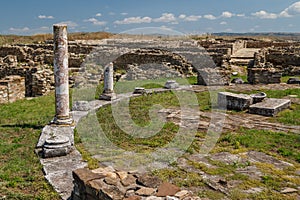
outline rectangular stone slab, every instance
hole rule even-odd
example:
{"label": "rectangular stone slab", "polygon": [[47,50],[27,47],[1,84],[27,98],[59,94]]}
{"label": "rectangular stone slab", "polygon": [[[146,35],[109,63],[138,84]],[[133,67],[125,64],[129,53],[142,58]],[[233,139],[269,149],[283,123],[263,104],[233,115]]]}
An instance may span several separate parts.
{"label": "rectangular stone slab", "polygon": [[253,100],[250,96],[251,95],[241,94],[236,94],[228,92],[219,92],[218,95],[218,108],[220,109],[239,110],[244,110],[248,109],[251,104],[252,104]]}
{"label": "rectangular stone slab", "polygon": [[259,103],[251,105],[249,109],[249,113],[254,114],[256,114],[266,116],[273,116],[273,117],[279,113],[281,111],[290,107],[291,105],[291,101],[287,99],[280,99],[268,98],[263,101]]}

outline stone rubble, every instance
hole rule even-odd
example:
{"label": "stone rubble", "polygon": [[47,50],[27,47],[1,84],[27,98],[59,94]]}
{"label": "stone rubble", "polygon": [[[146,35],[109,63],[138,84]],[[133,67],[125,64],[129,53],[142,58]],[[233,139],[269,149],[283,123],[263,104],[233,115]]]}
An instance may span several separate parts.
{"label": "stone rubble", "polygon": [[[85,168],[79,169],[73,171],[74,185],[74,189],[72,193],[72,200],[79,200],[89,199],[98,200],[120,200],[124,199],[131,200],[156,199],[167,200],[167,199],[190,200],[194,200],[199,199],[195,196],[193,196],[192,192],[186,190],[182,190],[178,187],[170,183],[163,182],[158,178],[152,175],[143,174],[120,171],[116,170],[111,167],[102,167],[92,171]],[[124,181],[130,177],[131,181]]]}

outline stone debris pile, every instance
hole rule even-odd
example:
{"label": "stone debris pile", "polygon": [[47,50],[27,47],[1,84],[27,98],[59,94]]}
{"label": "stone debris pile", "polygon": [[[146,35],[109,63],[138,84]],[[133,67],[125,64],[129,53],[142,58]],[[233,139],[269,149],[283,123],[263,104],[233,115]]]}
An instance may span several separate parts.
{"label": "stone debris pile", "polygon": [[103,167],[91,171],[85,168],[75,170],[73,173],[74,183],[74,189],[72,195],[72,200],[82,200],[86,199],[93,200],[197,200],[201,198],[193,196],[192,192],[186,190],[182,190],[178,187],[170,183],[165,182],[154,176],[146,174],[140,174],[137,172],[128,172],[115,170],[113,167]]}

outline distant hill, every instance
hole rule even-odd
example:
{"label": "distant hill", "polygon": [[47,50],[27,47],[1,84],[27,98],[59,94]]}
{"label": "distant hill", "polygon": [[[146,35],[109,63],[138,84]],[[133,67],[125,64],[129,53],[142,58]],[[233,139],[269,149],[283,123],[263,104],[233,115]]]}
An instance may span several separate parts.
{"label": "distant hill", "polygon": [[296,40],[300,41],[300,33],[295,33],[277,32],[272,32],[256,33],[252,32],[246,33],[233,33],[222,32],[218,33],[214,33],[210,34],[213,36],[220,37],[239,37],[243,38],[252,37],[256,38],[263,37],[274,39],[294,40]]}

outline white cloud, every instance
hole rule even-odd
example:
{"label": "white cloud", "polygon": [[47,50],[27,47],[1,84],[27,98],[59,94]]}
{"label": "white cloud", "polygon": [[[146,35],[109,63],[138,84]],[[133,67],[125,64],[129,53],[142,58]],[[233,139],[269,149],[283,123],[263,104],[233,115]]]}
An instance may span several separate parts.
{"label": "white cloud", "polygon": [[128,15],[128,13],[124,12],[120,14],[124,16]]}
{"label": "white cloud", "polygon": [[163,13],[161,17],[154,19],[152,20],[155,22],[166,22],[164,23],[172,22],[176,21],[176,16],[175,18],[174,14],[170,13]]}
{"label": "white cloud", "polygon": [[110,14],[112,16],[116,14],[113,12],[109,12],[109,16]]}
{"label": "white cloud", "polygon": [[94,18],[90,18],[86,20],[83,21],[86,22],[90,22],[95,25],[100,26],[106,25],[108,23],[105,21],[99,21],[98,19]]}
{"label": "white cloud", "polygon": [[185,14],[181,14],[180,16],[179,14],[179,19],[185,19],[186,17],[186,15]]}
{"label": "white cloud", "polygon": [[27,27],[19,28],[12,27],[7,31],[5,32],[8,34],[14,34],[31,35],[45,33],[49,33],[51,32],[51,28],[46,26],[41,26],[43,27],[35,28],[31,28]]}
{"label": "white cloud", "polygon": [[300,14],[300,1],[298,1],[282,11],[279,15],[281,17],[291,17],[295,15]]}
{"label": "white cloud", "polygon": [[98,13],[94,16],[99,17],[103,16],[102,15],[101,13]]}
{"label": "white cloud", "polygon": [[26,32],[30,31],[30,28],[26,27],[22,28],[16,28],[13,27],[9,28],[9,31],[16,32]]}
{"label": "white cloud", "polygon": [[187,21],[191,21],[189,22],[193,21],[197,21],[202,18],[202,16],[194,15],[189,15],[191,16],[187,16],[182,20]]}
{"label": "white cloud", "polygon": [[203,16],[205,19],[214,20],[217,18],[213,15],[209,14],[208,14]]}
{"label": "white cloud", "polygon": [[223,21],[219,23],[221,24],[219,25],[227,25],[227,22]]}
{"label": "white cloud", "polygon": [[236,14],[237,17],[245,17],[245,14],[243,13],[241,14]]}
{"label": "white cloud", "polygon": [[122,20],[118,20],[113,23],[117,24],[133,24],[146,23],[150,23],[152,22],[152,18],[148,17],[128,17],[130,18],[126,18]]}
{"label": "white cloud", "polygon": [[62,24],[67,25],[70,29],[74,29],[74,28],[78,27],[78,24],[72,21],[62,21],[64,22],[60,22],[56,24]]}
{"label": "white cloud", "polygon": [[274,19],[278,18],[278,15],[274,13],[269,13],[263,10],[250,14],[261,19]]}
{"label": "white cloud", "polygon": [[230,18],[236,15],[228,11],[226,11],[222,13],[221,17],[226,18]]}
{"label": "white cloud", "polygon": [[53,16],[39,15],[38,18],[41,19],[54,19],[54,17]]}

